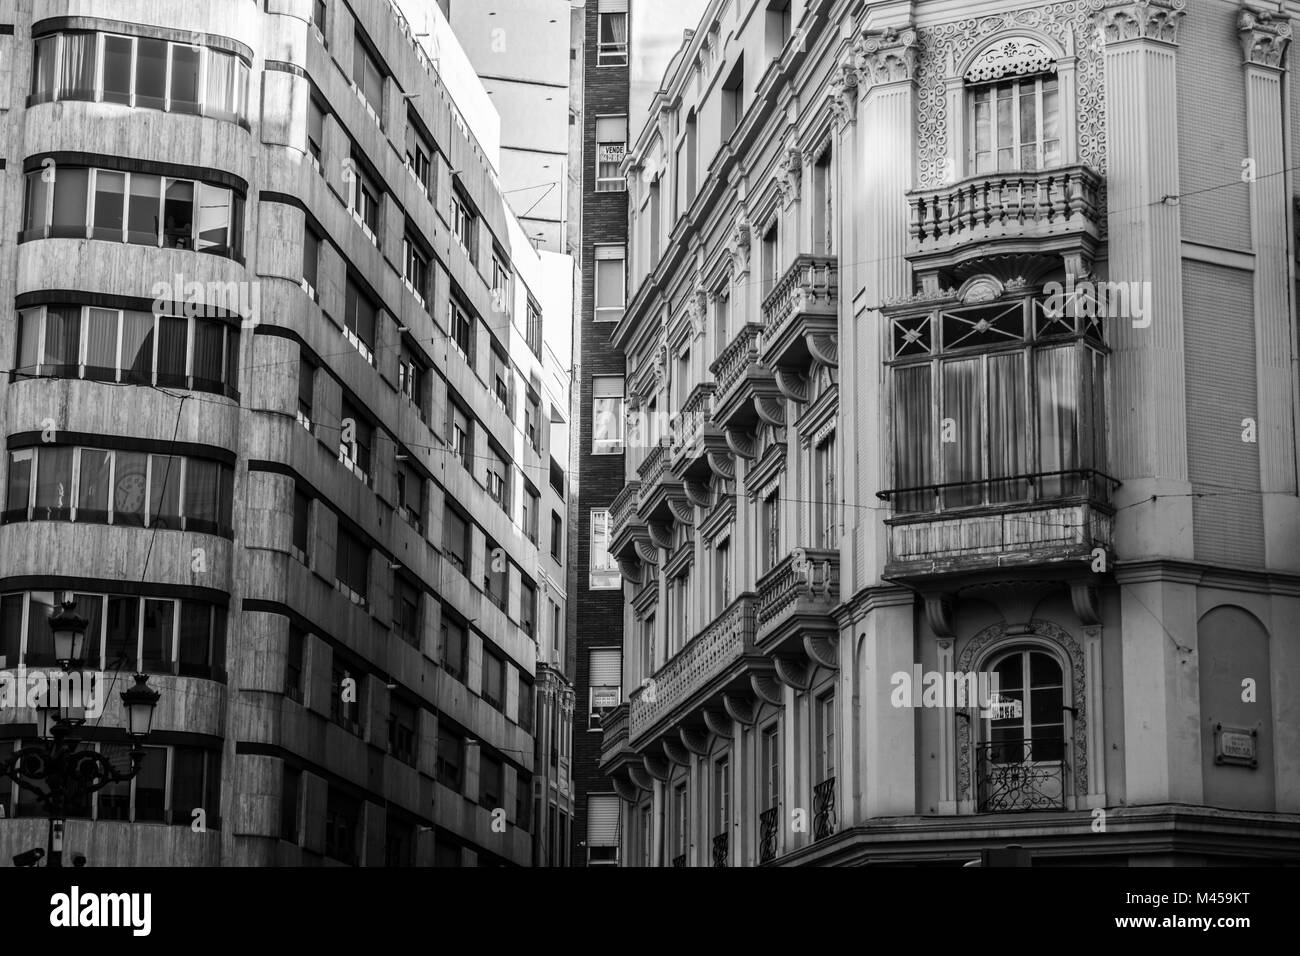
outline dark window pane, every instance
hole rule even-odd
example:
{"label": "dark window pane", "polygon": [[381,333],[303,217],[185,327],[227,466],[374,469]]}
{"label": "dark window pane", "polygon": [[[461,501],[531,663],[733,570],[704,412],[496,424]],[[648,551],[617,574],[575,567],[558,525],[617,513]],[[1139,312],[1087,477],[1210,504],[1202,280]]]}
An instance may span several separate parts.
{"label": "dark window pane", "polygon": [[137,655],[139,612],[139,598],[109,596],[108,607],[105,659],[104,663],[107,668],[120,668],[127,671],[136,667]]}
{"label": "dark window pane", "polygon": [[41,172],[34,172],[26,175],[25,192],[25,200],[22,238],[27,239],[43,237],[48,223],[48,213],[49,191]]}
{"label": "dark window pane", "polygon": [[72,479],[72,464],[75,449],[70,447],[46,447],[41,449],[37,457],[37,473],[33,520],[68,520],[71,516],[73,488]]}
{"label": "dark window pane", "polygon": [[50,231],[50,237],[77,238],[86,238],[88,170],[83,168],[65,168],[55,170],[53,215]]}
{"label": "dark window pane", "polygon": [[75,306],[47,307],[43,355],[41,361],[44,373],[62,377],[76,377],[79,370],[79,357],[81,318],[81,309]]}
{"label": "dark window pane", "polygon": [[142,657],[144,669],[151,672],[170,672],[172,668],[172,648],[174,633],[175,602],[168,600],[148,600],[144,602],[143,644]]}
{"label": "dark window pane", "polygon": [[82,448],[80,452],[80,472],[77,502],[77,521],[107,523],[109,514],[110,500],[109,496],[112,458],[111,452],[98,449]]}
{"label": "dark window pane", "polygon": [[156,246],[159,242],[159,221],[161,182],[159,176],[137,173],[132,173],[130,177],[130,202],[128,210],[128,225],[127,242]]}
{"label": "dark window pane", "polygon": [[198,748],[183,746],[173,747],[172,768],[171,822],[175,825],[187,825],[193,820],[193,809],[202,808],[209,819],[215,815],[216,807],[209,808],[204,805],[204,776],[206,751]]}
{"label": "dark window pane", "polygon": [[165,822],[165,795],[167,768],[167,749],[158,747],[145,747],[145,755],[135,781],[135,821]]}
{"label": "dark window pane", "polygon": [[183,676],[210,677],[210,656],[213,609],[211,605],[190,601],[181,601],[178,641],[178,673]]}
{"label": "dark window pane", "polygon": [[88,623],[82,653],[83,662],[89,668],[100,667],[104,617],[103,612],[105,598],[101,595],[73,594],[76,607],[76,612],[86,618]]}
{"label": "dark window pane", "polygon": [[32,469],[35,456],[34,449],[23,449],[10,452],[5,517],[5,521],[24,521],[28,519],[30,501]]}
{"label": "dark window pane", "polygon": [[186,363],[188,319],[162,315],[159,320],[157,362],[157,384],[183,388],[187,386]]}
{"label": "dark window pane", "polygon": [[49,666],[55,664],[53,638],[48,619],[54,608],[54,593],[47,591],[32,591],[29,596],[27,627],[27,645],[25,659],[26,666]]}
{"label": "dark window pane", "polygon": [[280,822],[280,838],[293,843],[298,843],[298,814],[300,798],[301,771],[287,767],[283,767],[282,778]]}
{"label": "dark window pane", "polygon": [[182,478],[182,458],[175,456],[167,456],[151,455],[149,518],[150,526],[167,528],[175,530],[180,528],[180,489]]}
{"label": "dark window pane", "polygon": [[92,308],[86,311],[86,346],[84,358],[84,376],[88,379],[103,381],[116,381],[118,362],[118,330],[120,313],[115,309]]}
{"label": "dark window pane", "polygon": [[186,463],[184,512],[186,529],[210,534],[218,532],[218,497],[220,464],[200,459],[188,459]]}
{"label": "dark window pane", "polygon": [[172,45],[171,83],[170,90],[170,109],[175,112],[199,113],[199,84],[200,48],[177,43]]}
{"label": "dark window pane", "polygon": [[310,498],[301,492],[295,491],[293,518],[292,543],[305,557],[308,551],[308,541],[310,506]]}
{"label": "dark window pane", "polygon": [[135,106],[163,110],[165,102],[167,54],[167,42],[162,40],[139,38],[136,62]]}
{"label": "dark window pane", "polygon": [[57,54],[58,36],[47,36],[34,41],[34,52],[31,96],[33,104],[52,100],[55,93],[55,75]]}
{"label": "dark window pane", "polygon": [[95,194],[94,213],[91,238],[120,242],[124,241],[125,181],[125,173],[97,169],[95,177]]}
{"label": "dark window pane", "polygon": [[215,322],[195,320],[195,339],[193,351],[193,387],[197,390],[220,393],[222,389],[222,370],[224,354],[224,328],[222,324]]}
{"label": "dark window pane", "polygon": [[104,43],[103,88],[103,102],[129,104],[131,88],[131,66],[133,39],[128,37],[105,36]]}
{"label": "dark window pane", "polygon": [[121,351],[121,362],[124,381],[143,384],[153,384],[154,348],[154,331],[155,319],[151,313],[128,311],[122,315]]}
{"label": "dark window pane", "polygon": [[167,248],[189,249],[193,247],[194,210],[194,183],[187,180],[167,179],[165,188],[163,244]]}
{"label": "dark window pane", "polygon": [[232,194],[230,190],[205,184],[199,184],[199,232],[197,250],[219,255],[228,255],[230,250],[229,233],[232,217]]}
{"label": "dark window pane", "polygon": [[95,33],[68,33],[63,36],[62,49],[62,74],[60,88],[60,99],[93,100],[96,74],[96,51],[98,38]]}
{"label": "dark window pane", "polygon": [[0,598],[0,667],[11,668],[18,666],[21,647],[22,621],[25,594],[8,594]]}

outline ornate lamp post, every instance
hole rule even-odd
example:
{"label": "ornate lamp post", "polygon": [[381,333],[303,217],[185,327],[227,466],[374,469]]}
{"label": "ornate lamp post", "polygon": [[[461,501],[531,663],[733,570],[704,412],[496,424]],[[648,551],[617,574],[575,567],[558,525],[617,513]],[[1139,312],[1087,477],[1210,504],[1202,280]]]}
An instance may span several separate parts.
{"label": "ornate lamp post", "polygon": [[[161,694],[147,686],[147,676],[137,673],[134,685],[121,693],[126,719],[126,734],[131,742],[129,769],[120,772],[103,755],[91,749],[82,749],[72,733],[84,720],[67,716],[60,692],[71,685],[71,680],[51,680],[49,695],[37,709],[37,736],[41,742],[0,761],[0,777],[7,777],[35,796],[49,818],[47,866],[62,866],[62,834],[65,814],[92,794],[112,783],[129,781],[137,775],[144,757],[143,742],[150,732],[153,712]],[[87,619],[75,613],[75,602],[66,602],[49,617],[57,660],[62,664],[65,677],[81,667]]]}

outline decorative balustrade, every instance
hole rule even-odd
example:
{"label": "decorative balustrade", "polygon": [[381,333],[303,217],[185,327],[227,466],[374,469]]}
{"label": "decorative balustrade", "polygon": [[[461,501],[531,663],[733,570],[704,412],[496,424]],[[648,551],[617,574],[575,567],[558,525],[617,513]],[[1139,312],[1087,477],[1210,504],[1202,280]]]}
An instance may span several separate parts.
{"label": "decorative balustrade", "polygon": [[646,681],[644,685],[631,695],[629,714],[630,739],[634,742],[663,718],[672,712],[732,664],[754,649],[755,623],[755,602],[753,594],[744,594]]}
{"label": "decorative balustrade", "polygon": [[814,841],[819,841],[832,835],[835,831],[837,821],[836,814],[835,791],[835,777],[831,776],[815,786],[813,792],[813,833]]}
{"label": "decorative balustrade", "polygon": [[[610,507],[610,552],[618,558],[620,549],[615,548],[614,543],[627,536],[632,527],[640,523],[637,511],[639,500],[640,482],[634,481],[627,483],[615,498]],[[624,545],[629,549],[633,546],[631,541],[624,541]]]}
{"label": "decorative balustrade", "polygon": [[773,807],[762,811],[759,815],[759,863],[765,863],[774,860],[777,854],[778,820],[779,807]]}
{"label": "decorative balustrade", "polygon": [[629,737],[629,705],[624,701],[616,707],[605,711],[602,717],[601,725],[603,734],[601,744],[601,764],[606,763],[621,752],[626,751]]}
{"label": "decorative balustrade", "polygon": [[911,257],[925,257],[970,243],[1022,239],[1030,240],[1072,235],[1098,240],[1105,226],[1105,211],[1102,205],[1102,177],[1087,166],[1075,165],[1046,170],[1001,172],[972,177],[951,185],[909,193]]}
{"label": "decorative balustrade", "polygon": [[1038,740],[1028,739],[976,744],[976,766],[979,785],[978,812],[1003,812],[1065,808],[1066,780],[1066,764],[1064,758],[1064,741],[1058,737]]}
{"label": "decorative balustrade", "polygon": [[647,455],[638,468],[638,472],[641,477],[641,486],[649,490],[661,481],[669,463],[669,447],[662,444],[655,444],[650,449]]}
{"label": "decorative balustrade", "polygon": [[741,380],[748,368],[759,362],[758,342],[764,328],[759,323],[746,323],[710,366],[716,382],[716,392],[720,397],[730,392]]}
{"label": "decorative balustrade", "polygon": [[805,340],[809,334],[833,335],[837,331],[838,295],[838,260],[834,257],[805,255],[796,259],[763,303],[763,360],[769,367],[805,363],[808,353]]}
{"label": "decorative balustrade", "polygon": [[801,614],[827,614],[839,602],[839,552],[819,549],[797,549],[761,578],[758,585],[759,601],[757,624],[760,638],[774,630],[791,617]]}

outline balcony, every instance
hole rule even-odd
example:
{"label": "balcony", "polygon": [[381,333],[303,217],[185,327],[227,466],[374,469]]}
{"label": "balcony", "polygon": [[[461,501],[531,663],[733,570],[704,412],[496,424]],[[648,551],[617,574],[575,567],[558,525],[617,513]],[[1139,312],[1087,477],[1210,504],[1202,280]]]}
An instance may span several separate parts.
{"label": "balcony", "polygon": [[795,549],[791,554],[758,580],[759,605],[757,619],[757,641],[766,654],[774,654],[793,649],[802,653],[802,638],[806,636],[835,636],[839,629],[829,613],[839,604],[839,552],[819,549]]}
{"label": "balcony", "polygon": [[833,366],[837,362],[836,339],[838,324],[838,265],[835,257],[800,255],[763,303],[763,363],[772,370],[783,367],[804,368],[814,359]]}
{"label": "balcony", "polygon": [[1102,203],[1102,177],[1087,166],[1075,165],[1046,170],[1001,172],[977,176],[939,188],[907,193],[910,210],[909,245],[907,257],[922,278],[946,270],[960,276],[966,263],[994,254],[1039,256],[1043,254],[1082,255],[1090,262],[1105,228],[1106,213]]}
{"label": "balcony", "polygon": [[717,867],[724,868],[728,866],[728,854],[729,834],[725,832],[712,837],[712,866]]}
{"label": "balcony", "polygon": [[672,454],[672,445],[660,443],[653,446],[639,467],[640,487],[637,509],[639,516],[646,521],[670,522],[677,517],[672,509],[675,503],[680,507],[685,500],[682,482],[675,477],[669,468]]}
{"label": "balcony", "polygon": [[1120,483],[1099,472],[1086,469],[893,490],[879,493],[877,497],[894,502],[896,517],[886,520],[890,530],[886,576],[900,579],[1001,568],[1078,562],[1089,558],[1095,549],[1111,549],[1113,512],[1108,504],[1110,491]]}
{"label": "balcony", "polygon": [[1063,740],[1049,738],[1041,740],[1017,740],[976,745],[976,767],[979,784],[978,812],[1010,812],[1036,810],[1060,810],[1065,808],[1066,772]]}
{"label": "balcony", "polygon": [[649,540],[645,521],[638,514],[639,495],[641,484],[637,480],[626,484],[614,500],[610,508],[610,554],[621,560],[635,560],[639,558],[636,543]]}
{"label": "balcony", "polygon": [[819,841],[827,838],[834,834],[837,822],[835,800],[835,777],[831,776],[815,786],[813,792],[813,841]]}
{"label": "balcony", "polygon": [[755,648],[755,596],[748,593],[742,595],[708,627],[697,635],[631,696],[629,712],[630,742],[634,746],[677,723],[691,711],[706,705],[727,690],[749,689],[749,674],[757,667],[766,672],[771,668]]}
{"label": "balcony", "polygon": [[684,481],[707,481],[712,473],[707,460],[710,453],[727,454],[728,450],[722,430],[713,420],[713,400],[716,387],[714,383],[702,383],[694,388],[687,398],[677,419],[677,433],[672,450],[671,467],[673,474]]}
{"label": "balcony", "polygon": [[602,736],[599,763],[602,770],[607,773],[615,771],[624,761],[635,760],[639,766],[640,760],[629,747],[629,705],[624,702],[604,713],[602,720]]}
{"label": "balcony", "polygon": [[760,359],[759,341],[764,327],[757,323],[746,323],[709,368],[716,382],[713,404],[713,418],[720,427],[746,430],[752,427],[758,418],[754,399],[780,398],[772,371]]}
{"label": "balcony", "polygon": [[778,822],[778,807],[771,807],[759,813],[759,863],[766,863],[775,859],[777,854]]}

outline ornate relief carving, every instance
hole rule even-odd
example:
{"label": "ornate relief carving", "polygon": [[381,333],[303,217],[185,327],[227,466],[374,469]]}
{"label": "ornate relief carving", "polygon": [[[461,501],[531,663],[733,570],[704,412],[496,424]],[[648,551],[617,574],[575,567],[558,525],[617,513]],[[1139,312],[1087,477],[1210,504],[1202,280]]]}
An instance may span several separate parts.
{"label": "ornate relief carving", "polygon": [[747,209],[742,203],[737,208],[728,245],[733,261],[733,272],[737,277],[747,273],[749,268],[751,237],[751,227],[748,217]]}
{"label": "ornate relief carving", "polygon": [[[1028,633],[1045,638],[1062,649],[1068,657],[1072,681],[1073,706],[1075,710],[1072,747],[1073,753],[1073,788],[1076,795],[1083,797],[1088,793],[1087,710],[1084,651],[1070,633],[1052,622],[1037,619],[1016,629],[1016,633]],[[985,651],[1010,635],[1009,624],[1000,623],[989,626],[974,636],[961,653],[955,669],[964,673],[976,670],[975,663],[985,656]],[[957,720],[958,740],[958,800],[974,799],[972,773],[971,720]]]}
{"label": "ornate relief carving", "polygon": [[966,82],[980,82],[997,79],[1007,75],[1023,75],[1048,71],[1056,72],[1055,55],[1042,42],[1026,37],[1010,37],[1003,41],[992,44],[976,58],[966,72],[965,77]]}
{"label": "ornate relief carving", "polygon": [[1243,7],[1239,13],[1237,27],[1246,62],[1282,69],[1286,69],[1286,58],[1292,34],[1290,24],[1266,11]]}
{"label": "ornate relief carving", "polygon": [[915,78],[918,52],[916,31],[910,28],[901,32],[889,29],[879,33],[864,34],[855,44],[856,61],[855,65],[859,75],[859,84],[869,89],[874,85],[911,79]]}
{"label": "ornate relief carving", "polygon": [[1093,20],[1101,0],[1067,0],[1046,6],[983,17],[969,18],[918,31],[920,52],[917,75],[918,142],[918,189],[938,188],[948,183],[946,164],[949,124],[963,121],[964,117],[949,117],[946,79],[969,53],[1001,32],[1030,30],[1050,38],[1077,55],[1074,114],[1077,119],[1077,139],[1079,160],[1100,172],[1105,173],[1105,130],[1104,53],[1100,41],[1100,25]]}
{"label": "ornate relief carving", "polygon": [[781,195],[783,203],[786,207],[799,200],[802,177],[802,154],[797,146],[792,142],[786,145],[782,152],[778,167],[776,182]]}
{"label": "ornate relief carving", "polygon": [[1186,0],[1123,0],[1117,3],[1109,3],[1096,15],[1107,43],[1136,39],[1153,39],[1176,45],[1179,23],[1185,14]]}

